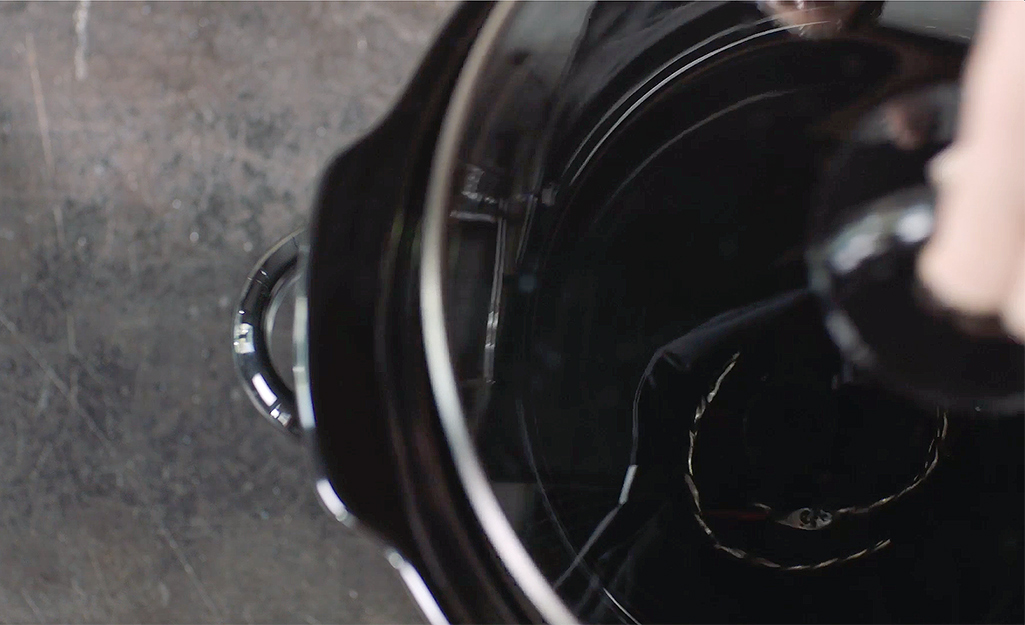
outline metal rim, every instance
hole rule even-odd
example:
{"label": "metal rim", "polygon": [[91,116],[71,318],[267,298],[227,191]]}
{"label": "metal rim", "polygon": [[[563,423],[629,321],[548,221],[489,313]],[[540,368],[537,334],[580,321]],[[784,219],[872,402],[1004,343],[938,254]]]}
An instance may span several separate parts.
{"label": "metal rim", "polygon": [[443,302],[443,246],[445,238],[445,216],[450,194],[450,175],[454,170],[458,145],[470,111],[471,97],[493,44],[511,18],[516,4],[513,0],[505,0],[494,8],[477,39],[460,74],[441,129],[430,174],[423,226],[423,243],[420,271],[421,318],[428,375],[441,423],[457,472],[470,504],[488,539],[515,581],[548,623],[574,623],[578,621],[546,579],[525,549],[505,515],[493,491],[473,445],[460,399],[448,343]]}
{"label": "metal rim", "polygon": [[236,371],[249,398],[256,409],[279,430],[298,437],[299,427],[296,417],[295,396],[277,370],[271,357],[269,341],[272,334],[274,319],[290,285],[295,281],[299,247],[305,235],[305,229],[299,229],[277,243],[261,257],[247,279],[233,318],[233,358]]}

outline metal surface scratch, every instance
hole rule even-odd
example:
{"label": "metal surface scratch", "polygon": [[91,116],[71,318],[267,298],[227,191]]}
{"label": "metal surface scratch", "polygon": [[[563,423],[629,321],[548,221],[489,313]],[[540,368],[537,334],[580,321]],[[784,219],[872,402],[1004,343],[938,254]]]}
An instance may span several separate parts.
{"label": "metal surface scratch", "polygon": [[[12,321],[0,309],[0,323],[29,354],[71,406],[74,413],[81,417],[88,427],[99,439],[111,457],[117,460],[119,455],[114,445],[99,427],[94,418],[79,405],[77,399],[77,369],[73,373],[73,389],[69,387],[56,373],[52,367],[23,336]],[[217,608],[204,585],[195,572],[181,548],[160,517],[151,502],[147,492],[140,487],[133,470],[132,480],[136,493],[149,511],[157,532],[165,541],[193,585],[204,604],[217,620],[221,620]]]}
{"label": "metal surface scratch", "polygon": [[22,335],[13,322],[0,310],[0,324],[11,333],[12,337],[25,349],[58,390],[66,399],[70,399],[70,390],[63,380],[58,376],[52,367],[34,348]]}
{"label": "metal surface scratch", "polygon": [[[23,587],[49,622],[259,622],[268,616],[302,624],[306,615],[343,622],[417,622],[419,615],[394,571],[368,542],[341,536],[325,545],[323,535],[333,521],[309,510],[315,494],[303,487],[302,448],[267,447],[274,438],[251,423],[235,380],[222,376],[222,316],[233,307],[237,282],[264,240],[282,227],[298,226],[315,190],[312,181],[334,152],[378,119],[423,51],[393,35],[384,18],[426,31],[438,28],[452,9],[418,2],[389,5],[341,40],[333,19],[352,22],[360,5],[271,3],[192,4],[89,4],[82,60],[80,0],[62,3],[0,4],[0,74],[7,79],[0,120],[7,158],[0,163],[0,192],[10,215],[0,231],[9,279],[0,308],[51,371],[47,372],[0,323],[5,389],[15,414],[0,450],[8,466],[0,480],[0,592],[0,621],[39,622],[20,593]],[[318,71],[288,71],[326,58],[356,63],[371,52],[388,62],[358,65],[325,83]],[[119,457],[62,395],[51,378],[58,377],[73,397],[72,370],[77,370],[77,409],[91,415]],[[26,34],[32,33],[37,81],[31,80]],[[231,263],[207,252],[216,247],[239,252]],[[358,56],[357,33],[368,37],[367,54]],[[31,125],[45,112],[46,139]],[[240,123],[246,122],[249,132],[234,149]],[[195,252],[187,238],[193,230],[201,236]],[[220,54],[226,36],[237,53]],[[175,198],[182,209],[162,220]],[[338,93],[356,93],[338,108]]]}
{"label": "metal surface scratch", "polygon": [[73,315],[70,311],[66,313],[67,336],[68,350],[69,354],[74,356],[79,354],[78,353],[76,341],[75,320]]}
{"label": "metal surface scratch", "polygon": [[146,506],[150,509],[151,517],[157,527],[157,532],[165,541],[186,574],[189,578],[204,604],[217,621],[223,621],[205,585],[199,578],[179,545],[162,520],[158,516],[153,506]]}
{"label": "metal surface scratch", "polygon": [[74,12],[74,22],[76,37],[76,47],[74,55],[74,59],[75,77],[77,81],[82,81],[86,79],[88,74],[88,69],[86,61],[86,56],[88,49],[88,32],[87,30],[89,15],[90,0],[79,0],[78,4]]}
{"label": "metal surface scratch", "polygon": [[112,210],[108,207],[106,211],[108,215],[106,227],[106,235],[104,247],[102,251],[102,256],[105,260],[110,258],[115,247],[116,229],[117,228],[116,217]]}
{"label": "metal surface scratch", "polygon": [[72,406],[72,409],[76,412],[80,411],[80,406],[78,402],[79,385],[78,384],[78,368],[72,368],[70,375],[70,379],[68,399]]}
{"label": "metal surface scratch", "polygon": [[56,228],[56,235],[59,248],[63,251],[66,250],[66,236],[63,218],[63,211],[59,205],[55,205],[52,210]]}
{"label": "metal surface scratch", "polygon": [[33,481],[40,476],[39,475],[40,470],[53,452],[54,448],[52,443],[48,442],[40,453],[33,467],[33,469],[29,475],[29,481]]}
{"label": "metal surface scratch", "polygon": [[106,577],[93,548],[86,543],[85,549],[100,586],[105,602],[109,605],[112,603],[113,595],[108,585]]}
{"label": "metal surface scratch", "polygon": [[22,589],[21,593],[26,603],[29,607],[33,614],[40,623],[46,623],[47,621],[44,617],[36,604],[26,590]]}
{"label": "metal surface scratch", "polygon": [[33,416],[37,417],[43,413],[48,408],[49,404],[50,390],[49,391],[50,384],[48,376],[44,381],[40,389],[40,393],[35,407]]}
{"label": "metal surface scratch", "polygon": [[32,33],[26,33],[26,55],[29,68],[38,123],[43,147],[44,157],[48,172],[52,177],[54,165],[49,122],[47,114],[40,76],[38,69],[35,43]]}

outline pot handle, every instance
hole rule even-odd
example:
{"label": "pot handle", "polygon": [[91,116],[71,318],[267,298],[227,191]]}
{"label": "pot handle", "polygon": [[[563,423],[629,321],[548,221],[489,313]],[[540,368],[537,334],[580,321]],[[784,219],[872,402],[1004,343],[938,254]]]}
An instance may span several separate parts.
{"label": "pot handle", "polygon": [[269,339],[272,334],[275,315],[290,287],[300,277],[297,270],[300,245],[306,236],[306,230],[301,228],[275,244],[256,264],[246,281],[233,320],[233,346],[234,364],[247,394],[256,408],[279,429],[299,438],[301,430],[297,416],[295,393],[286,384],[274,367],[270,356]]}

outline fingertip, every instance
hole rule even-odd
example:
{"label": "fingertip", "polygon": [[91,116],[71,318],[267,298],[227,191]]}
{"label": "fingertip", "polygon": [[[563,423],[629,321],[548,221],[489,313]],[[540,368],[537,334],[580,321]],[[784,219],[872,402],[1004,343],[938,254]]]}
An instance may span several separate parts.
{"label": "fingertip", "polygon": [[1018,266],[1020,266],[1018,275],[1010,291],[1001,311],[1001,319],[1006,330],[1020,342],[1025,342],[1025,254]]}
{"label": "fingertip", "polygon": [[917,260],[917,274],[920,282],[938,302],[949,308],[973,315],[982,315],[991,314],[999,310],[1004,294],[1001,290],[992,288],[985,280],[981,281],[973,279],[973,273],[965,262],[963,253],[959,250],[956,242],[950,242],[938,233],[924,249]]}

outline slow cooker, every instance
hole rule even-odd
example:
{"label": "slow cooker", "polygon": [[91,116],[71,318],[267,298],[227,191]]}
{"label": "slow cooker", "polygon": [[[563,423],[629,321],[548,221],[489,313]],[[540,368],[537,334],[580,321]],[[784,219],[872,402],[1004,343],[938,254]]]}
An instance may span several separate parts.
{"label": "slow cooker", "polygon": [[[1023,430],[1020,414],[898,392],[846,356],[809,282],[808,233],[823,197],[840,185],[862,195],[899,166],[920,177],[924,146],[901,146],[912,161],[836,161],[851,153],[852,130],[900,97],[957,84],[979,6],[961,2],[708,2],[669,3],[541,2],[467,3],[456,9],[390,113],[361,140],[341,151],[325,169],[308,228],[288,237],[263,256],[247,282],[231,329],[236,366],[251,400],[276,427],[307,444],[316,469],[315,488],[326,510],[343,524],[376,535],[430,622],[1021,622],[1023,618]],[[271,358],[270,339],[279,305],[294,296],[294,391]]]}

